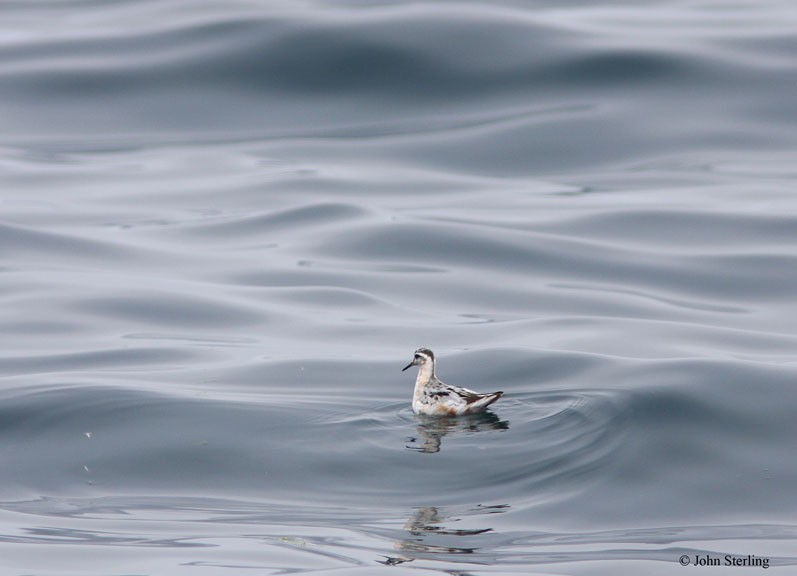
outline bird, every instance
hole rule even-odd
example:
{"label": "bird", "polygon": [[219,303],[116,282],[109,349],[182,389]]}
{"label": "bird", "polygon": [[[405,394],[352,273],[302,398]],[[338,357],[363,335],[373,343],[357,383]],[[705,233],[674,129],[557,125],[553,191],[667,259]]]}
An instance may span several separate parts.
{"label": "bird", "polygon": [[459,416],[478,413],[483,411],[503,395],[502,391],[487,393],[479,393],[466,388],[448,385],[437,378],[435,371],[435,355],[429,348],[420,348],[415,351],[413,360],[401,371],[405,371],[414,365],[419,367],[414,390],[412,405],[413,410],[416,414],[431,416]]}

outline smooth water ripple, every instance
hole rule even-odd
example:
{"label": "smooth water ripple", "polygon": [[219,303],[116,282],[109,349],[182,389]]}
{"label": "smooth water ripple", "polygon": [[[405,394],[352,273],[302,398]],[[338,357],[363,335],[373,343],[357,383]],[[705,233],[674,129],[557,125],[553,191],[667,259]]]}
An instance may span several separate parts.
{"label": "smooth water ripple", "polygon": [[[794,6],[779,0],[750,3],[476,3],[238,2],[67,2],[0,4],[0,558],[7,574],[366,574],[668,574],[691,571],[678,563],[757,557],[778,574],[795,571],[797,472],[794,455],[797,367],[797,243]],[[506,395],[485,414],[457,419],[418,418],[409,408],[414,376],[400,369],[420,345],[434,349],[445,382]],[[706,574],[735,569],[703,566]]]}

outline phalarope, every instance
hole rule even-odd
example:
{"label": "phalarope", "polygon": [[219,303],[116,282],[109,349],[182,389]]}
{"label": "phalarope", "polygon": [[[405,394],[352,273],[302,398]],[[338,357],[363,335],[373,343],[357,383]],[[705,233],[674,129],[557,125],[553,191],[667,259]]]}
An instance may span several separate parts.
{"label": "phalarope", "polygon": [[414,366],[420,366],[414,390],[412,406],[415,414],[457,416],[471,414],[483,411],[502,396],[503,392],[479,393],[465,388],[448,385],[439,380],[435,373],[435,360],[433,352],[426,348],[420,348],[414,352],[414,359],[402,371]]}

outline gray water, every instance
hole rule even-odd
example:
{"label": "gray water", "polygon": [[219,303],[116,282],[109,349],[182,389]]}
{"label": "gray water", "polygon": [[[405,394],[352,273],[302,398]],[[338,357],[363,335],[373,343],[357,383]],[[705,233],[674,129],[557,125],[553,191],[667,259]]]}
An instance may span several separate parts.
{"label": "gray water", "polygon": [[[700,560],[721,562],[696,574],[736,574],[797,573],[797,189],[797,10],[793,2],[364,2],[68,1],[2,3],[0,12],[0,573],[17,575],[244,574],[687,574]],[[484,415],[452,420],[418,418],[409,407],[415,374],[400,371],[421,345],[435,350],[442,380],[482,391],[503,390],[506,395]],[[725,567],[726,557],[758,566]]]}

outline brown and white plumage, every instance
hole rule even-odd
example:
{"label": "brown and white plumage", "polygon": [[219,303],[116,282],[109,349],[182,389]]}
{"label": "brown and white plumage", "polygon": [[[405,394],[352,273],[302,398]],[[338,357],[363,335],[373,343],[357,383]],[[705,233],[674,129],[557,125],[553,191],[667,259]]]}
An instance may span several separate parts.
{"label": "brown and white plumage", "polygon": [[415,352],[413,361],[402,370],[406,370],[413,366],[419,366],[413,397],[412,407],[415,414],[446,416],[457,416],[477,413],[482,411],[501,397],[504,392],[482,393],[475,392],[466,388],[448,385],[439,380],[435,373],[435,360],[433,352],[426,348],[419,348]]}

